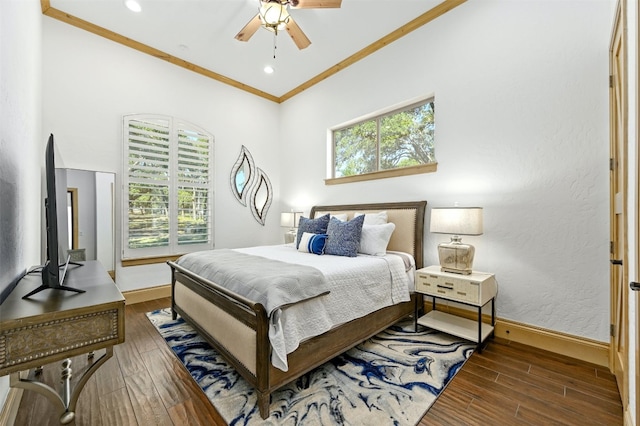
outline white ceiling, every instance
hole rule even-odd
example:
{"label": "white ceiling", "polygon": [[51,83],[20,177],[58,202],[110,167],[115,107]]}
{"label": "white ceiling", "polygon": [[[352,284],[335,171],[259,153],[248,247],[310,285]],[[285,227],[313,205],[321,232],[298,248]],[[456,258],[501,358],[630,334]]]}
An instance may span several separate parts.
{"label": "white ceiling", "polygon": [[[296,9],[289,12],[312,42],[305,50],[299,50],[286,32],[279,33],[276,40],[276,57],[274,60],[274,35],[261,27],[248,42],[237,41],[234,37],[257,12],[260,0],[139,0],[143,10],[139,13],[132,12],[124,6],[124,0],[50,0],[51,7],[139,42],[274,96],[280,97],[438,5],[444,0],[343,0],[340,9]],[[262,70],[267,65],[274,66],[275,72],[269,75]]]}

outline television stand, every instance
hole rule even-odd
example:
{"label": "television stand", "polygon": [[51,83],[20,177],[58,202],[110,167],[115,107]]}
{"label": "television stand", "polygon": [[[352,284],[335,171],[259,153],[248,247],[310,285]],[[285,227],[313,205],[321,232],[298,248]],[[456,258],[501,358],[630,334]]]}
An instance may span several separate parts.
{"label": "television stand", "polygon": [[[87,292],[67,298],[60,292],[41,293],[23,301],[15,288],[2,304],[0,311],[0,363],[0,376],[9,375],[9,387],[34,391],[46,397],[57,409],[61,425],[74,422],[79,397],[84,386],[92,376],[113,354],[113,346],[123,342],[125,338],[124,310],[125,302],[121,293],[99,261],[87,261],[83,266],[67,277],[68,283]],[[24,278],[21,286],[31,288],[40,285],[40,277],[31,275]],[[48,374],[40,374],[42,366],[49,371],[56,371],[58,378],[54,384]],[[51,364],[61,362],[61,368]],[[50,423],[54,419],[45,419]]]}
{"label": "television stand", "polygon": [[78,289],[66,286],[61,286],[51,287],[44,284],[33,290],[26,295],[22,297],[22,299],[26,299],[35,294],[47,289],[58,290],[70,291],[78,293],[83,293],[86,291],[84,290]]}

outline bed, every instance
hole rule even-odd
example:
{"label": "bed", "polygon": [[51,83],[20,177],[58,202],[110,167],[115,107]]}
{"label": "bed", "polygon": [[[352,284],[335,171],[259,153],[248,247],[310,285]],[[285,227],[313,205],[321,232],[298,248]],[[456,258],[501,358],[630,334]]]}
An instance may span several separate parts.
{"label": "bed", "polygon": [[[179,315],[196,329],[256,390],[260,415],[266,419],[269,414],[270,395],[273,391],[383,330],[403,318],[417,314],[417,310],[422,307],[422,295],[412,292],[407,300],[384,307],[363,316],[338,325],[319,335],[302,340],[293,351],[286,355],[286,370],[276,367],[272,361],[272,344],[269,336],[270,318],[264,305],[234,292],[174,262],[168,262],[172,273],[172,313],[175,318]],[[375,213],[386,210],[389,222],[396,224],[387,247],[387,251],[410,253],[413,257],[416,269],[423,267],[423,241],[426,201],[408,202],[317,206],[312,207],[309,215],[311,219],[327,215],[347,215],[349,220],[357,213]],[[308,301],[309,305],[327,295],[322,295]]]}

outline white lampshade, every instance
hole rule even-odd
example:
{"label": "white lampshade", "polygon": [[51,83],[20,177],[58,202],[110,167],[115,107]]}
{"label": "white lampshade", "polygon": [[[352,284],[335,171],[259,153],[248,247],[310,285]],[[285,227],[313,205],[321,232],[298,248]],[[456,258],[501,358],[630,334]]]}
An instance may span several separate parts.
{"label": "white lampshade", "polygon": [[480,207],[448,207],[446,208],[433,208],[431,212],[430,232],[437,233],[459,235],[483,235],[483,209]]}
{"label": "white lampshade", "polygon": [[298,223],[301,216],[302,216],[302,212],[282,212],[281,215],[281,227],[296,228],[298,227]]}

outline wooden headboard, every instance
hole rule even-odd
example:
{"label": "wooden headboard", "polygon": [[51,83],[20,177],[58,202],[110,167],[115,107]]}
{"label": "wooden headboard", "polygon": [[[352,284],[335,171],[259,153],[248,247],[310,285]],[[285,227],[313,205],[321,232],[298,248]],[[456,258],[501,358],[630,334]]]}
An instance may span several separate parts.
{"label": "wooden headboard", "polygon": [[370,213],[386,211],[388,216],[388,222],[393,222],[396,226],[389,242],[388,250],[411,253],[414,257],[418,269],[423,267],[424,220],[427,201],[417,201],[413,202],[377,203],[322,206],[312,206],[309,217],[314,218],[327,214],[347,214],[348,219],[353,219],[355,212],[364,213]]}

